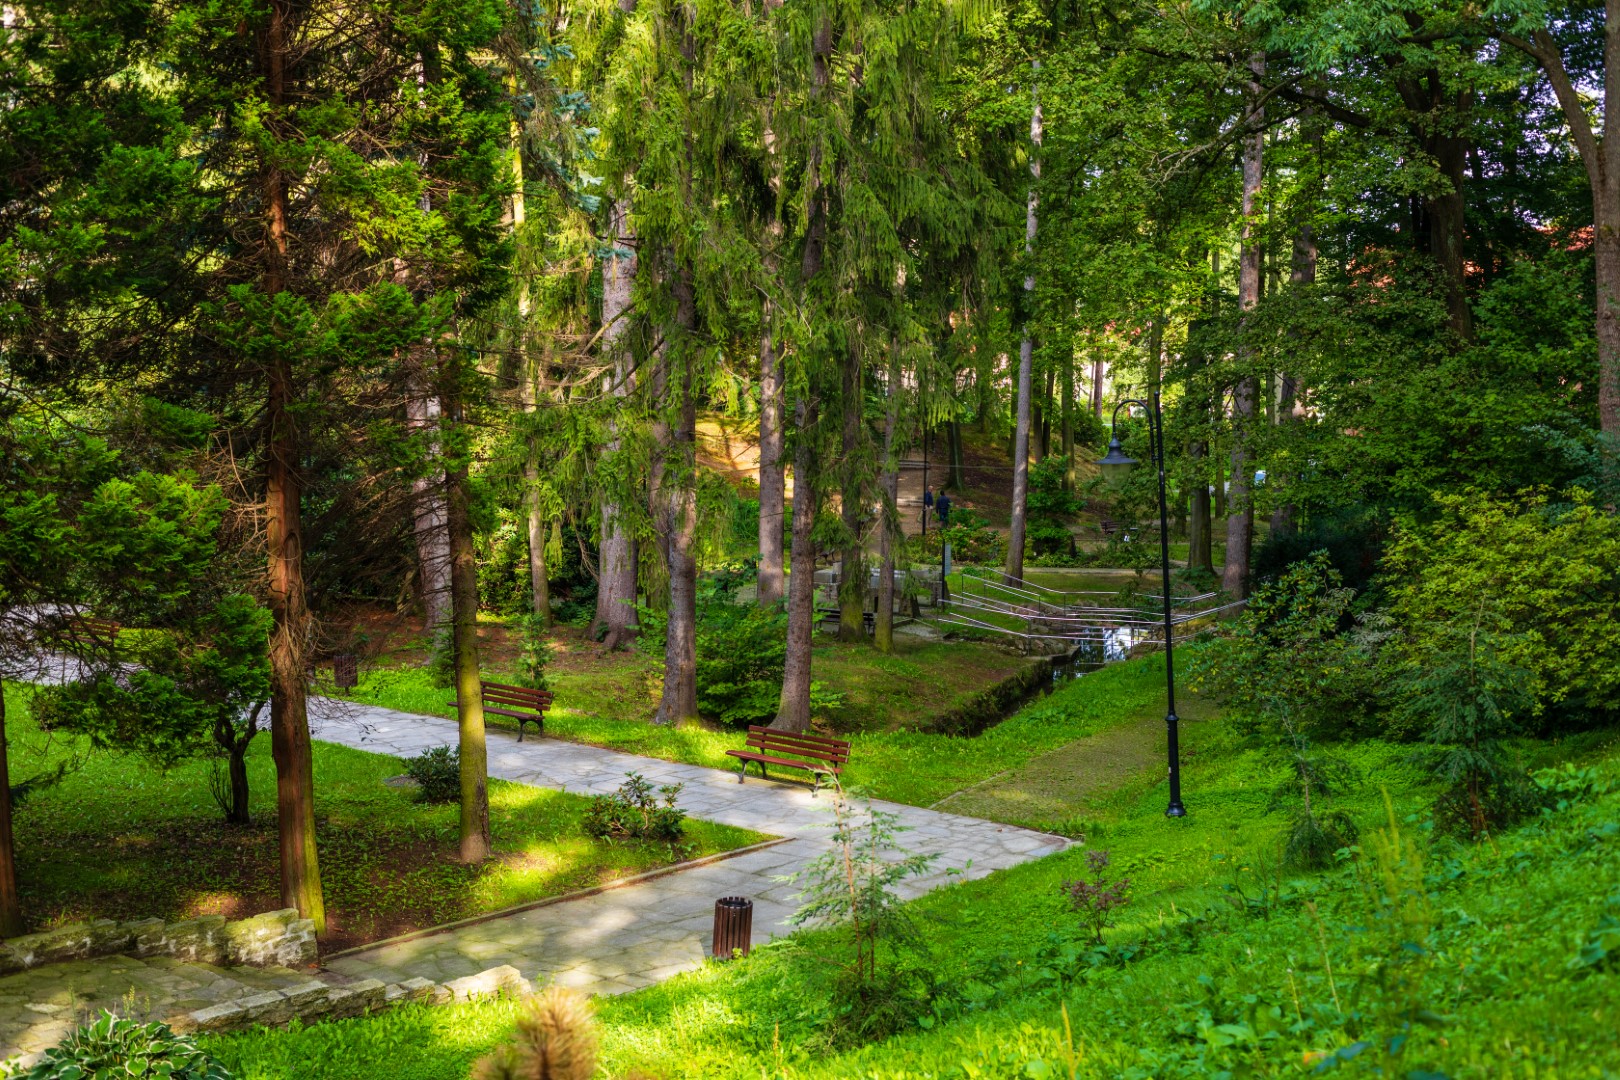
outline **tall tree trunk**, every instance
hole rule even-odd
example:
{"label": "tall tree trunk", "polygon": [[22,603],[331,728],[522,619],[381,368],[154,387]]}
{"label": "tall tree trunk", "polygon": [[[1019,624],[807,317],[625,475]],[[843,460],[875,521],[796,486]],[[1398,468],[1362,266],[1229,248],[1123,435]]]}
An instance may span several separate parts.
{"label": "tall tree trunk", "polygon": [[244,740],[239,743],[234,742],[229,748],[227,765],[230,794],[230,804],[226,819],[230,824],[247,825],[251,823],[249,780],[246,761],[249,740]]}
{"label": "tall tree trunk", "polygon": [[[477,631],[478,585],[469,493],[469,481],[466,448],[460,446],[446,469],[451,563],[453,676],[457,699],[460,769],[459,857],[463,863],[478,864],[489,857],[491,846],[487,784],[487,751]],[[454,376],[447,376],[443,412],[448,423],[460,423],[459,402],[448,390]]]}
{"label": "tall tree trunk", "polygon": [[[292,404],[296,397],[295,376],[288,350],[272,347],[266,360],[266,536],[268,563],[267,600],[274,621],[270,645],[272,750],[277,772],[277,789],[281,902],[313,922],[317,934],[325,929],[324,906],[316,847],[312,756],[308,724],[304,661],[311,627],[305,590],[301,512],[300,439]],[[293,0],[271,0],[259,51],[265,67],[266,125],[274,138],[286,137],[286,98],[294,6]],[[272,300],[287,288],[289,248],[288,180],[273,155],[267,154],[262,164],[266,214],[262,291]]]}
{"label": "tall tree trunk", "polygon": [[[549,628],[552,622],[545,540],[546,528],[540,496],[539,449],[538,439],[531,434],[527,442],[524,466],[526,519],[531,589],[531,609],[541,626]],[[536,413],[545,370],[541,358],[532,356],[527,341],[530,301],[527,282],[519,284],[517,300],[518,316],[518,368],[522,381],[522,399],[526,413]],[[521,243],[526,216],[526,205],[523,184],[524,176],[520,125],[515,118],[512,123],[514,173],[517,183],[512,195],[511,220],[515,243]]]}
{"label": "tall tree trunk", "polygon": [[1091,392],[1091,410],[1098,419],[1102,419],[1104,415],[1104,386],[1106,378],[1106,362],[1100,352],[1094,357],[1092,365]]}
{"label": "tall tree trunk", "polygon": [[843,405],[841,515],[848,539],[840,558],[839,604],[839,639],[848,642],[859,642],[865,639],[864,621],[867,575],[862,529],[866,506],[866,461],[860,450],[860,437],[864,424],[863,407],[864,395],[861,365],[854,349],[847,349],[842,367],[842,401]]}
{"label": "tall tree trunk", "polygon": [[[813,635],[815,622],[815,576],[816,554],[812,533],[817,506],[817,484],[814,431],[819,415],[818,401],[809,392],[795,404],[794,497],[790,555],[791,565],[787,584],[789,618],[782,689],[777,716],[770,727],[796,732],[809,730]],[[826,235],[826,194],[820,179],[822,148],[819,138],[811,144],[807,217],[798,283],[801,305],[809,308],[812,291],[822,270]],[[812,35],[812,104],[818,108],[829,86],[833,32],[831,18],[824,16]]]}
{"label": "tall tree trunk", "polygon": [[0,684],[0,938],[12,938],[22,935],[27,930],[22,915],[16,871],[15,844],[13,826],[13,806],[10,791],[9,766],[6,737],[4,687]]}
{"label": "tall tree trunk", "polygon": [[[447,629],[450,618],[450,562],[447,515],[442,467],[413,480],[414,537],[417,553],[418,578],[424,613],[424,629],[436,635]],[[441,456],[438,433],[440,426],[440,404],[429,382],[434,364],[431,343],[421,342],[411,348],[410,367],[412,371],[410,396],[406,403],[408,428],[427,440],[426,455],[431,462],[437,463]]]}
{"label": "tall tree trunk", "polygon": [[[637,633],[635,607],[638,585],[638,556],[636,542],[624,525],[617,492],[609,490],[602,495],[597,607],[587,636],[601,638],[605,650],[628,648]],[[615,199],[610,214],[611,252],[603,261],[603,324],[600,353],[611,361],[609,393],[621,403],[632,392],[635,375],[627,335],[637,264],[633,226],[629,219],[630,204],[628,198]],[[605,452],[610,458],[620,452],[619,420],[616,416],[609,421],[609,437]]]}
{"label": "tall tree trunk", "polygon": [[[1038,87],[1032,85],[1031,142],[1030,169],[1032,180],[1027,194],[1025,258],[1030,263],[1024,281],[1025,321],[1020,348],[1016,392],[1016,413],[1013,458],[1013,484],[1011,517],[1005,577],[1010,584],[1021,584],[1024,576],[1024,550],[1027,526],[1028,468],[1031,414],[1033,343],[1028,321],[1033,315],[1035,282],[1034,267],[1034,243],[1037,229],[1038,189],[1041,169],[1042,113],[1038,98]],[[1039,61],[1032,65],[1033,78],[1038,79]]]}
{"label": "tall tree trunk", "polygon": [[[1498,31],[1500,39],[1532,57],[1546,72],[1588,176],[1594,215],[1594,250],[1596,289],[1596,332],[1599,372],[1598,399],[1600,432],[1607,437],[1605,453],[1613,460],[1620,457],[1620,138],[1612,137],[1605,124],[1600,135],[1594,125],[1583,91],[1576,87],[1565,66],[1562,51],[1556,40],[1545,28],[1537,30],[1527,39]],[[1609,117],[1620,104],[1620,0],[1607,0],[1605,7],[1603,58],[1603,90],[1601,104],[1594,110],[1599,117]]]}
{"label": "tall tree trunk", "polygon": [[1074,441],[1073,415],[1074,409],[1074,373],[1072,350],[1066,350],[1062,363],[1063,369],[1061,395],[1061,437],[1065,461],[1064,487],[1068,492],[1074,489],[1076,480],[1075,469],[1076,459]]}
{"label": "tall tree trunk", "polygon": [[[1223,590],[1234,596],[1248,596],[1254,517],[1251,488],[1252,464],[1250,450],[1251,426],[1256,415],[1257,383],[1252,375],[1240,379],[1234,393],[1231,459],[1231,487],[1228,502],[1226,555],[1222,578]],[[1258,54],[1251,58],[1250,66],[1254,76],[1248,86],[1252,129],[1243,142],[1242,232],[1239,274],[1239,305],[1247,314],[1259,301],[1261,282],[1261,241],[1256,228],[1259,212],[1258,197],[1263,181],[1263,110],[1258,104],[1266,61]]]}
{"label": "tall tree trunk", "polygon": [[1597,296],[1597,336],[1599,360],[1599,384],[1598,401],[1601,432],[1609,438],[1608,454],[1620,457],[1620,175],[1601,193],[1604,204],[1598,218],[1594,241]]}
{"label": "tall tree trunk", "polygon": [[894,652],[894,577],[895,573],[894,540],[899,528],[897,509],[899,469],[895,447],[899,417],[899,365],[891,361],[887,383],[888,408],[885,419],[883,458],[882,495],[878,521],[880,570],[874,619],[874,644],[881,653]]}
{"label": "tall tree trunk", "polygon": [[[1308,217],[1300,223],[1294,238],[1290,283],[1298,289],[1315,284],[1318,250],[1311,221]],[[1299,418],[1299,385],[1295,376],[1285,371],[1281,373],[1276,414],[1278,424],[1292,424]],[[1295,507],[1292,502],[1279,503],[1273,512],[1271,523],[1272,533],[1279,534],[1290,532],[1294,528]],[[1286,487],[1290,478],[1279,473],[1276,480],[1279,485]]]}
{"label": "tall tree trunk", "polygon": [[1200,440],[1193,443],[1189,451],[1194,477],[1190,494],[1188,533],[1189,549],[1188,570],[1213,574],[1211,500],[1208,480],[1203,474],[1202,462],[1207,456],[1207,444]]}
{"label": "tall tree trunk", "polygon": [[666,635],[664,685],[654,722],[668,727],[698,717],[696,694],[696,535],[695,442],[696,406],[694,393],[692,338],[697,318],[690,271],[680,266],[672,283],[675,296],[676,338],[660,359],[654,395],[657,401],[668,400],[670,364],[680,365],[674,428],[664,416],[654,423],[655,446],[660,456],[654,471],[654,501],[670,590]]}
{"label": "tall tree trunk", "polygon": [[959,419],[953,417],[948,423],[948,450],[949,458],[948,487],[959,492],[965,489],[962,423]]}
{"label": "tall tree trunk", "polygon": [[[757,601],[762,605],[775,605],[783,600],[785,587],[784,558],[785,488],[784,434],[783,430],[784,384],[781,358],[774,339],[776,304],[768,295],[762,303],[762,332],[760,350],[759,493],[758,545],[760,555],[757,582]],[[763,142],[768,159],[772,194],[780,198],[783,165],[775,129],[777,100],[773,94],[766,114]],[[779,273],[779,247],[784,231],[774,203],[766,229],[766,273],[773,281]],[[780,8],[783,0],[764,0],[767,17]]]}
{"label": "tall tree trunk", "polygon": [[1465,342],[1473,339],[1472,317],[1466,290],[1464,250],[1465,226],[1465,190],[1468,140],[1458,132],[1460,117],[1472,107],[1472,90],[1448,90],[1442,71],[1435,69],[1397,76],[1394,83],[1405,107],[1417,118],[1412,125],[1411,136],[1434,161],[1438,172],[1447,182],[1446,190],[1423,196],[1419,237],[1441,273],[1451,329]]}
{"label": "tall tree trunk", "polygon": [[797,732],[808,731],[810,724],[810,689],[812,669],[812,645],[815,617],[815,576],[816,553],[812,535],[817,504],[814,443],[811,431],[817,419],[817,407],[801,399],[796,406],[796,440],[794,462],[794,497],[791,538],[791,571],[788,576],[788,626],[783,683],[777,716],[770,726],[776,729]]}
{"label": "tall tree trunk", "polygon": [[546,560],[547,524],[543,516],[539,491],[540,482],[537,441],[531,438],[524,468],[526,491],[526,512],[532,611],[538,618],[540,625],[548,628],[554,625],[549,590],[549,575]]}
{"label": "tall tree trunk", "polygon": [[[653,722],[670,727],[698,717],[696,694],[696,494],[694,365],[697,318],[692,271],[683,251],[671,252],[674,274],[671,282],[675,322],[659,369],[662,384],[654,396],[661,404],[668,401],[670,362],[680,367],[674,430],[662,416],[655,430],[655,445],[659,453],[654,490],[669,585],[663,693]],[[689,104],[693,99],[696,48],[690,12],[682,7],[674,10],[680,30],[683,94]],[[682,205],[693,206],[694,139],[688,111],[679,176]]]}
{"label": "tall tree trunk", "polygon": [[774,345],[771,323],[775,306],[766,300],[763,317],[766,322],[761,344],[759,505],[758,537],[760,556],[758,579],[758,602],[764,605],[774,605],[783,599],[785,585],[784,565],[785,465],[783,458],[783,380],[780,360]]}
{"label": "tall tree trunk", "polygon": [[1037,444],[1037,461],[1043,460],[1052,455],[1052,445],[1051,441],[1053,402],[1055,383],[1055,370],[1048,370],[1045,374],[1044,386],[1039,399],[1039,421],[1035,426],[1039,433]]}

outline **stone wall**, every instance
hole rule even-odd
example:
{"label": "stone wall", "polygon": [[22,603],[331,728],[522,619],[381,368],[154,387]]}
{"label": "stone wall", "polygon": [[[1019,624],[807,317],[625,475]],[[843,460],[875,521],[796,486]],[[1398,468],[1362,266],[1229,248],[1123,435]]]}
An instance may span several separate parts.
{"label": "stone wall", "polygon": [[333,983],[315,979],[298,986],[268,992],[167,1018],[168,1025],[177,1032],[221,1032],[245,1029],[254,1025],[279,1026],[297,1019],[305,1023],[326,1019],[338,1019],[370,1014],[402,1004],[418,1002],[440,1004],[506,995],[522,997],[532,992],[531,985],[514,966],[502,966],[441,984],[421,977],[390,985],[373,978],[345,983]]}
{"label": "stone wall", "polygon": [[318,962],[317,944],[312,922],[299,918],[296,909],[283,909],[232,922],[215,915],[174,922],[152,919],[120,923],[112,920],[95,920],[0,942],[0,976],[50,963],[119,954],[141,957],[165,956],[197,962],[254,966],[307,967]]}

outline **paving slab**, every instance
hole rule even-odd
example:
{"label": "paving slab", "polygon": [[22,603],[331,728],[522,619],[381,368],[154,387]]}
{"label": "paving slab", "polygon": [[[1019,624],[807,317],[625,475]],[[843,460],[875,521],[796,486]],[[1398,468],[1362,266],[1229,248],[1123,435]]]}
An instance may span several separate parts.
{"label": "paving slab", "polygon": [[[829,849],[830,797],[813,797],[809,784],[751,778],[739,785],[736,772],[675,763],[544,737],[517,738],[505,731],[489,730],[489,774],[503,779],[582,794],[615,792],[632,770],[658,783],[682,783],[679,804],[690,816],[791,838],[788,842],[595,894],[334,958],[327,965],[343,975],[397,982],[418,975],[437,980],[470,974],[496,963],[509,963],[538,984],[551,981],[601,995],[625,992],[700,966],[709,952],[714,901],[723,896],[740,895],[754,900],[753,937],[757,943],[791,932],[798,888],[783,881]],[[909,850],[937,856],[930,873],[902,884],[899,893],[909,899],[943,885],[974,878],[1065,849],[1067,839],[957,814],[877,801],[873,806],[896,816],[905,830],[901,841]],[[315,739],[407,758],[436,745],[456,745],[458,728],[449,720],[350,702],[311,699],[311,721]]]}

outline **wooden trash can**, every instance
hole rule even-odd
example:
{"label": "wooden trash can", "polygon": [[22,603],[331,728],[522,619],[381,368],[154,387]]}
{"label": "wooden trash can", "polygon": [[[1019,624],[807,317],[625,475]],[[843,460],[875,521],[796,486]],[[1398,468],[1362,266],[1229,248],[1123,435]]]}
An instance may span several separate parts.
{"label": "wooden trash can", "polygon": [[714,958],[724,960],[732,958],[734,954],[748,955],[751,945],[752,901],[742,897],[723,897],[716,902],[715,908],[712,941],[712,954]]}

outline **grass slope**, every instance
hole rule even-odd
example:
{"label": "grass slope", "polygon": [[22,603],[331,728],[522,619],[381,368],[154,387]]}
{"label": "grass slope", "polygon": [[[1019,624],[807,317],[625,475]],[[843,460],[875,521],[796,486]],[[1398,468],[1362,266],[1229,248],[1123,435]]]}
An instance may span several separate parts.
{"label": "grass slope", "polygon": [[[489,788],[496,857],[478,868],[456,862],[458,807],[425,805],[381,782],[404,771],[399,759],[316,742],[314,754],[318,846],[329,921],[324,948],[341,948],[586,887],[691,857],[733,849],[764,838],[753,832],[705,822],[691,822],[685,851],[598,842],[582,832],[583,797],[494,780]],[[267,733],[255,740],[249,760],[253,821],[248,827],[226,826],[210,794],[210,762],[197,761],[163,772],[128,754],[96,753],[61,783],[25,801],[15,816],[23,910],[36,930],[91,918],[185,917],[214,913],[237,917],[280,907],[273,766]],[[28,691],[16,685],[5,687],[12,780],[20,781],[83,749],[70,741],[42,734],[27,716]]]}
{"label": "grass slope", "polygon": [[[1164,715],[1163,660],[1152,658],[1114,665],[1069,684],[973,739],[944,737],[904,727],[851,734],[853,748],[845,782],[872,797],[925,806],[1103,728],[1153,715]],[[725,749],[743,747],[743,734],[689,725],[673,729],[656,726],[644,719],[586,712],[590,705],[570,695],[564,683],[558,683],[557,702],[547,719],[547,732],[553,736],[672,761],[717,768],[734,768],[736,759],[725,756]],[[355,695],[360,700],[406,711],[448,716],[445,691],[434,687],[422,668],[379,668],[367,673]],[[911,656],[884,658],[868,649],[866,654],[906,675],[925,678],[928,671],[955,663],[950,654],[930,657],[933,667],[926,667]],[[901,716],[920,714],[893,702]],[[959,646],[938,644],[934,649],[949,650]]]}
{"label": "grass slope", "polygon": [[[1283,875],[1275,867],[1286,815],[1267,810],[1283,771],[1277,759],[1210,726],[1185,775],[1190,818],[1166,821],[1163,782],[1146,776],[1093,803],[1085,829],[1134,883],[1134,898],[1103,948],[1092,946],[1059,901],[1059,885],[1084,872],[1084,848],[934,893],[910,905],[940,990],[932,1013],[893,1038],[851,1049],[828,1046],[823,1025],[836,1006],[828,957],[840,954],[836,935],[810,932],[600,1006],[606,1076],[640,1066],[668,1078],[962,1078],[1294,1076],[1322,1072],[1409,1077],[1607,1077],[1620,1070],[1614,1025],[1620,1001],[1620,755],[1612,733],[1536,749],[1545,764],[1563,757],[1586,761],[1601,790],[1489,843],[1465,846],[1432,837],[1423,822],[1432,793],[1404,747],[1371,741],[1344,750],[1364,780],[1341,804],[1362,824],[1364,842],[1339,869],[1316,875]],[[387,1074],[395,1080],[459,1080],[476,1057],[506,1035],[518,1005],[496,1001],[446,1009],[412,1008],[374,1018],[290,1031],[213,1038],[209,1044],[245,1080],[279,1080],[317,1074],[336,1080]]]}

